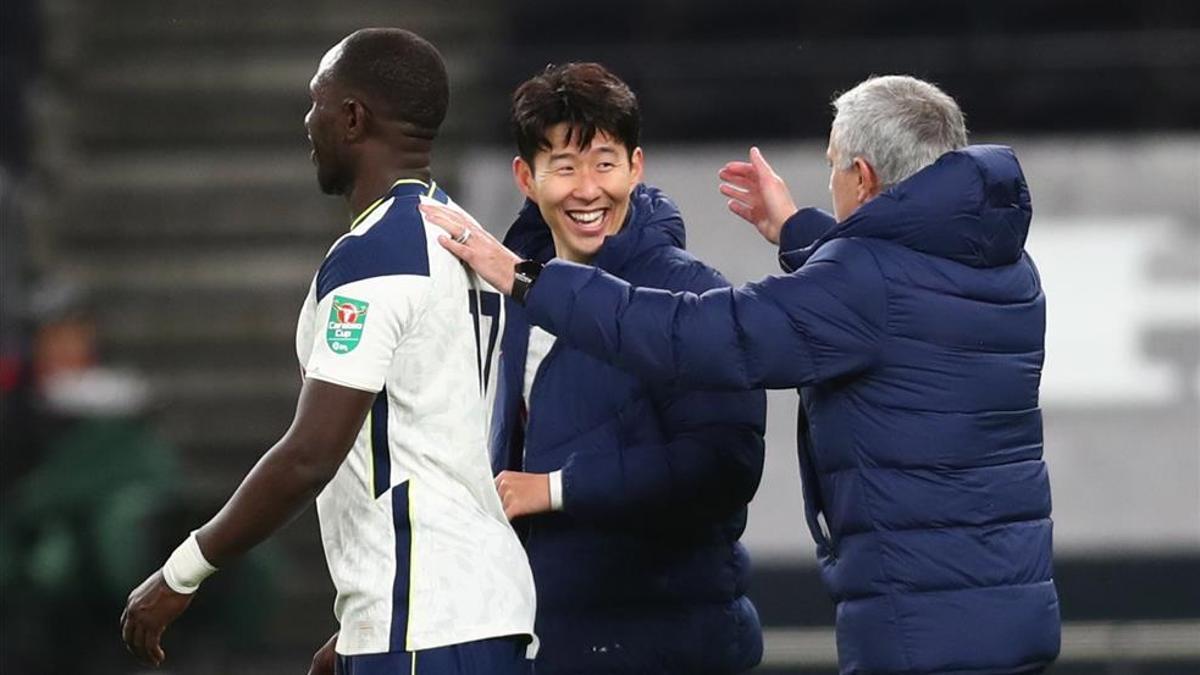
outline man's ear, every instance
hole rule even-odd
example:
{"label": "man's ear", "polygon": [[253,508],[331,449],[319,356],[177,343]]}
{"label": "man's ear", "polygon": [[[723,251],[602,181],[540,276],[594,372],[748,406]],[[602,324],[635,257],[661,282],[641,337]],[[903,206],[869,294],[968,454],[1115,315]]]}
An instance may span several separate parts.
{"label": "man's ear", "polygon": [[344,128],[344,135],[346,142],[351,143],[357,142],[366,136],[369,115],[369,111],[358,99],[352,97],[342,100],[342,112]]}
{"label": "man's ear", "polygon": [[529,199],[536,202],[534,190],[533,171],[531,167],[522,157],[518,156],[513,158],[512,167],[514,181],[519,190]]}
{"label": "man's ear", "polygon": [[853,161],[853,165],[858,176],[858,182],[856,196],[860,204],[863,203],[877,195],[881,190],[880,182],[877,174],[874,169],[867,161],[860,157],[855,157]]}
{"label": "man's ear", "polygon": [[634,186],[642,182],[644,170],[644,155],[641,148],[637,147],[632,152],[630,158],[630,163]]}

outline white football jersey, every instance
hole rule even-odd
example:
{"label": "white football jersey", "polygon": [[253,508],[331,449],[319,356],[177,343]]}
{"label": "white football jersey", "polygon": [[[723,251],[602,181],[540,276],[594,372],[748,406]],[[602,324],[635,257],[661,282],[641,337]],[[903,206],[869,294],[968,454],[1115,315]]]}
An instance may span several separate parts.
{"label": "white football jersey", "polygon": [[299,321],[296,349],[306,377],[376,393],[378,397],[344,464],[316,500],[326,558],[337,592],[335,613],[341,626],[336,651],[345,655],[413,651],[508,635],[533,634],[535,603],[533,580],[524,550],[506,518],[493,483],[486,441],[503,307],[502,298],[436,242],[442,230],[426,222],[417,205],[434,200],[457,208],[439,188],[405,179],[356,220],[350,232],[335,242],[314,280]]}

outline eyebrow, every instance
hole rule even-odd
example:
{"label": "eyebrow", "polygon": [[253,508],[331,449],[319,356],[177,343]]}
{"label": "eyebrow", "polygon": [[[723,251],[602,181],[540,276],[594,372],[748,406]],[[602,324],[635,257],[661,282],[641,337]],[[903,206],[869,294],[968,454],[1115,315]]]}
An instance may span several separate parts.
{"label": "eyebrow", "polygon": [[[578,158],[581,153],[573,150],[550,153],[547,162],[552,163],[559,161],[573,160]],[[596,146],[594,145],[589,147],[585,154],[603,154],[608,155],[617,156],[620,154],[615,147],[608,145],[604,145]]]}

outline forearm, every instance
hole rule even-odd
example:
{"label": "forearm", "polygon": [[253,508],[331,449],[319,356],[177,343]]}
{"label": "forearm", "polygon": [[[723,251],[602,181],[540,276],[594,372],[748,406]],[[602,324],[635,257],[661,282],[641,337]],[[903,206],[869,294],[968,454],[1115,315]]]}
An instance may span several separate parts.
{"label": "forearm", "polygon": [[263,541],[302,512],[334,475],[338,465],[315,458],[307,458],[284,438],[263,456],[245,478],[228,501],[214,517],[197,531],[197,540],[206,559],[214,566],[221,567]]}
{"label": "forearm", "polygon": [[287,432],[256,464],[221,510],[197,532],[197,541],[204,557],[212,566],[220,567],[261,542],[300,513],[334,475],[344,460],[361,428],[375,396],[369,392],[342,387],[310,378],[302,388],[295,419]]}
{"label": "forearm", "polygon": [[761,477],[763,444],[760,429],[723,427],[705,430],[677,437],[664,444],[635,446],[608,453],[573,456],[563,471],[563,507],[566,512],[581,520],[602,523],[632,519],[703,521],[731,513],[745,506],[753,496]]}
{"label": "forearm", "polygon": [[[596,268],[552,261],[545,268],[528,296],[526,307],[531,322],[553,333],[564,343],[617,366],[648,382],[661,385],[679,383],[729,389],[750,388],[735,374],[731,378],[727,362],[714,362],[715,367],[692,372],[688,367],[688,354],[708,346],[707,341],[693,342],[678,350],[673,335],[681,331],[680,322],[687,323],[688,306],[697,304],[699,296],[690,293],[635,287]],[[697,375],[705,379],[702,383],[691,378]],[[729,293],[726,288],[713,293]]]}
{"label": "forearm", "polygon": [[597,269],[554,260],[547,265],[530,292],[526,306],[529,319],[570,345],[654,384],[688,388],[731,391],[803,386],[813,379],[814,371],[804,334],[786,310],[804,300],[779,296],[791,290],[777,288],[796,283],[790,277],[776,277],[735,289],[714,289],[701,295],[635,287]]}

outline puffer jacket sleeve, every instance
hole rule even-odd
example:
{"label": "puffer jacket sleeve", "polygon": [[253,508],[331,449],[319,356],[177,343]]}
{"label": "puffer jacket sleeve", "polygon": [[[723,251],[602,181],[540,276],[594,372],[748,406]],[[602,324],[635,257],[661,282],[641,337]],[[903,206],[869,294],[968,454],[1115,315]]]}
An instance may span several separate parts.
{"label": "puffer jacket sleeve", "polygon": [[785,221],[780,233],[778,260],[784,272],[793,272],[801,266],[808,254],[808,248],[819,238],[831,230],[836,224],[834,217],[821,209],[810,207],[800,210]]}
{"label": "puffer jacket sleeve", "polygon": [[733,390],[806,386],[864,370],[874,362],[886,327],[886,288],[877,261],[865,245],[853,239],[835,239],[823,245],[798,271],[740,287],[710,290],[701,294],[634,287],[595,268],[557,261],[548,264],[526,298],[529,319],[572,346],[651,381],[680,386]]}
{"label": "puffer jacket sleeve", "polygon": [[[602,523],[631,518],[660,519],[694,518],[702,521],[736,512],[750,502],[762,477],[766,404],[764,391],[728,392],[686,390],[658,387],[652,397],[664,441],[571,454],[563,469],[563,509],[578,519]],[[664,288],[699,292],[729,285],[716,271],[697,262],[671,270],[661,283]]]}

